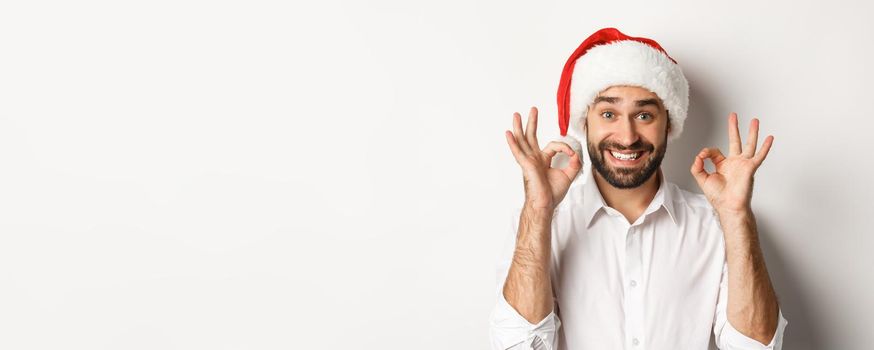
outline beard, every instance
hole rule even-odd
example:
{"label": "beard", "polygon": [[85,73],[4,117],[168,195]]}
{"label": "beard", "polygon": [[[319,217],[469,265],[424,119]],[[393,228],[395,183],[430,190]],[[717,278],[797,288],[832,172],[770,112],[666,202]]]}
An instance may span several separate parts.
{"label": "beard", "polygon": [[[597,147],[587,140],[587,146],[590,158],[593,168],[601,174],[604,179],[614,187],[622,189],[636,188],[644,183],[658,170],[666,152],[667,142],[664,142],[655,152],[653,145],[640,139],[636,142],[628,146],[624,146],[610,141],[602,140]],[[642,166],[628,167],[615,167],[609,164],[604,158],[604,154],[607,149],[611,149],[619,151],[628,150],[633,150],[648,151],[648,157],[643,160]]]}

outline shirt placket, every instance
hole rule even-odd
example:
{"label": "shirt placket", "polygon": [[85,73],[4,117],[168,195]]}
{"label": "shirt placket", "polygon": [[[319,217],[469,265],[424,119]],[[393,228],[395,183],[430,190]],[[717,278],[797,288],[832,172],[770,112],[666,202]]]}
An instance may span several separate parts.
{"label": "shirt placket", "polygon": [[624,283],[625,289],[625,294],[626,348],[631,350],[643,349],[643,338],[644,334],[643,321],[643,315],[644,309],[642,287],[642,257],[640,225],[633,225],[628,228],[626,235],[625,263],[625,279]]}

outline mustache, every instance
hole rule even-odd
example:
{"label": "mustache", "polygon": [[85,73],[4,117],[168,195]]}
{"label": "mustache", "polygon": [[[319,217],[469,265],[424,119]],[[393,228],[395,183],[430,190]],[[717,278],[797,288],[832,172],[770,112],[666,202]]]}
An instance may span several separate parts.
{"label": "mustache", "polygon": [[605,140],[605,141],[600,142],[598,146],[600,151],[604,151],[608,149],[618,150],[619,151],[630,150],[653,151],[654,147],[652,144],[639,140],[632,144],[627,146],[617,143]]}

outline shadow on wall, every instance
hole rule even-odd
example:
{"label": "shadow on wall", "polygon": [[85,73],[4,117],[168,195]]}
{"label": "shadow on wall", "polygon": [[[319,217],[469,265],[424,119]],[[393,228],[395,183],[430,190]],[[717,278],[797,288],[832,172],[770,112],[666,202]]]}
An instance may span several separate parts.
{"label": "shadow on wall", "polygon": [[757,217],[757,226],[759,230],[760,243],[765,256],[767,268],[778,297],[778,302],[783,310],[783,314],[789,323],[784,334],[783,349],[794,349],[803,350],[823,348],[818,330],[823,329],[817,322],[815,315],[809,314],[809,309],[805,306],[812,305],[812,301],[808,298],[798,278],[798,271],[793,270],[794,265],[784,259],[773,240],[771,235],[779,231],[779,225],[771,225],[772,219],[765,217]]}
{"label": "shadow on wall", "polygon": [[[705,81],[695,81],[693,72],[686,72],[690,85],[694,87],[691,91],[689,116],[685,121],[683,135],[669,146],[662,168],[668,180],[688,191],[702,193],[689,170],[696,154],[704,147],[719,147],[725,155],[728,150],[728,144],[716,144],[715,139],[727,139],[727,120],[729,111],[717,110],[709,92],[714,90],[704,85]],[[798,271],[793,270],[794,266],[783,258],[771,235],[779,233],[779,225],[770,225],[780,220],[757,215],[757,222],[761,246],[765,256],[767,268],[778,297],[784,316],[789,322],[784,334],[783,349],[802,350],[821,349],[820,333],[816,332],[822,328],[806,307],[811,304],[798,278]],[[708,172],[713,171],[713,166],[708,162],[706,166]],[[716,350],[712,337],[710,349]],[[740,125],[741,130],[749,126]],[[742,137],[746,137],[746,133],[742,131]]]}

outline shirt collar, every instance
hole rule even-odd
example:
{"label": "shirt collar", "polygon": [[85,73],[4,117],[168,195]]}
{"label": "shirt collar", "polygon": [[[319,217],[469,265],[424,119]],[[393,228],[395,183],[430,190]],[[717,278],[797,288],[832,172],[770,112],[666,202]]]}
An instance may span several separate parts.
{"label": "shirt collar", "polygon": [[[601,194],[595,181],[593,173],[595,169],[590,167],[586,173],[587,178],[583,186],[583,207],[587,229],[591,224],[596,214],[608,207]],[[678,225],[675,213],[673,191],[668,189],[668,184],[661,169],[657,170],[660,178],[659,189],[651,202],[643,214],[645,216],[663,207],[664,207],[674,224]]]}

